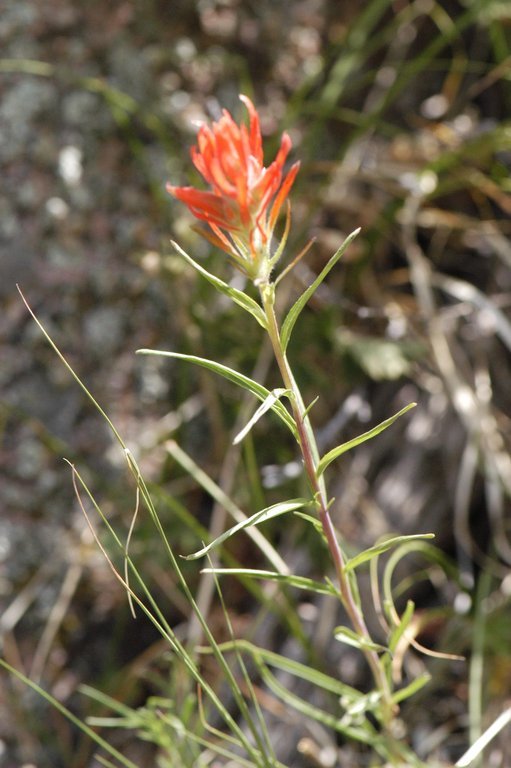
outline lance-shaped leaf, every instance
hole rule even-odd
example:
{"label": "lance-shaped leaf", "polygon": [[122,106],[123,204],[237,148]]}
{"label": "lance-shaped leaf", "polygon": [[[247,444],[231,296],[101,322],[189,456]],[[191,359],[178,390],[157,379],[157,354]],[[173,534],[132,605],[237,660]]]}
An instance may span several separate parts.
{"label": "lance-shaped leaf", "polygon": [[387,539],[363,551],[346,562],[344,568],[347,571],[352,570],[389,550],[394,547],[398,546],[412,540],[423,539],[430,539],[434,538],[434,534],[428,533],[426,534],[420,534],[404,535]]}
{"label": "lance-shaped leaf", "polygon": [[412,408],[416,406],[416,403],[411,403],[402,409],[397,413],[379,424],[370,430],[349,441],[334,448],[322,457],[318,465],[317,471],[318,476],[322,475],[331,462],[346,452],[356,447],[362,443],[376,436],[389,427],[401,416]]}
{"label": "lance-shaped leaf", "polygon": [[293,328],[301,312],[313,294],[339,260],[347,248],[358,234],[360,231],[360,228],[350,234],[341,246],[330,259],[314,281],[304,292],[293,305],[289,311],[282,325],[281,332],[281,337],[282,347],[284,351],[286,350]]}
{"label": "lance-shaped leaf", "polygon": [[200,573],[213,573],[216,575],[235,575],[257,579],[281,582],[288,586],[323,594],[337,596],[338,592],[331,584],[321,582],[305,577],[289,574],[280,573],[273,571],[255,569],[235,568],[203,568]]}
{"label": "lance-shaped leaf", "polygon": [[268,396],[259,407],[245,426],[236,436],[233,441],[233,445],[240,443],[260,418],[270,409],[271,409],[278,400],[285,395],[291,395],[291,391],[283,388],[278,388],[271,391]]}
{"label": "lance-shaped leaf", "polygon": [[[242,638],[238,638],[234,641],[228,641],[220,644],[220,649],[223,653],[234,650],[244,653],[248,653],[256,663],[264,662],[265,666],[270,666],[275,669],[312,684],[339,697],[344,697],[351,702],[359,700],[362,695],[356,689],[325,673],[308,664],[302,663],[288,657],[260,647]],[[204,648],[200,652],[211,653],[210,649]]]}
{"label": "lance-shaped leaf", "polygon": [[250,526],[256,525],[278,516],[302,507],[308,504],[308,500],[300,498],[275,504],[258,512],[227,530],[220,536],[201,549],[194,553],[184,557],[184,559],[189,560],[197,559],[208,553],[212,549],[218,546],[236,533]]}
{"label": "lance-shaped leaf", "polygon": [[[139,349],[136,354],[153,355],[158,355],[188,361],[212,371],[252,393],[260,400],[264,403],[272,393],[267,388],[250,378],[222,364],[212,360],[195,356],[171,351],[144,349]],[[297,433],[295,424],[291,416],[283,404],[277,399],[270,405],[270,409],[277,414],[290,430],[295,437],[297,437]]]}
{"label": "lance-shaped leaf", "polygon": [[263,310],[257,302],[244,292],[229,285],[219,278],[208,271],[199,264],[176,243],[172,240],[172,245],[185,260],[221,293],[229,297],[232,301],[236,303],[251,314],[263,328],[267,328],[266,318]]}

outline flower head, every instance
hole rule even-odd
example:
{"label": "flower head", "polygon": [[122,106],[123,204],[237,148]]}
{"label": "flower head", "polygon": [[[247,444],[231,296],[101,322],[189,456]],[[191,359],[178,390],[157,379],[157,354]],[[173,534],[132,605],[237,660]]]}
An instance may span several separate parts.
{"label": "flower head", "polygon": [[238,125],[227,110],[223,111],[222,117],[211,125],[203,124],[199,129],[196,146],[191,149],[192,162],[211,188],[207,191],[167,184],[168,192],[186,204],[195,217],[208,223],[212,231],[206,236],[230,255],[246,274],[253,279],[268,276],[282,248],[272,257],[270,247],[274,227],[282,206],[288,195],[299,168],[299,163],[295,163],[283,179],[283,167],[291,147],[291,139],[287,133],[283,133],[279,150],[275,159],[268,167],[264,166],[261,131],[258,113],[248,97],[239,96],[249,112],[249,125]]}

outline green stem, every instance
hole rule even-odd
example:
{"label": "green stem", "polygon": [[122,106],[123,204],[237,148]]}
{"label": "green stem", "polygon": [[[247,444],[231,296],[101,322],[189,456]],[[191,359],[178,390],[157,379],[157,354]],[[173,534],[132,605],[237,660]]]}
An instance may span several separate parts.
{"label": "green stem", "polygon": [[[364,639],[371,642],[371,637],[361,610],[355,598],[351,583],[345,569],[345,558],[328,510],[328,498],[323,475],[318,477],[317,466],[320,458],[314,433],[311,426],[300,390],[295,380],[285,353],[282,348],[279,328],[275,312],[275,292],[273,284],[265,283],[259,286],[262,304],[267,321],[267,329],[284,385],[292,393],[291,406],[298,433],[298,439],[304,462],[305,469],[324,534],[326,538],[338,579],[341,600],[355,631]],[[382,717],[384,726],[388,727],[394,717],[396,708],[391,699],[391,694],[386,673],[377,653],[366,647],[363,651],[374,678],[376,686],[382,696]]]}

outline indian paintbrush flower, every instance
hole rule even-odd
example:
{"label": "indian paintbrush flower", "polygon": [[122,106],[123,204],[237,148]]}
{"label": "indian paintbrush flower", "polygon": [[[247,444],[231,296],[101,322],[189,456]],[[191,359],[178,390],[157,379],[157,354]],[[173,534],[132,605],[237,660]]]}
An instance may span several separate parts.
{"label": "indian paintbrush flower", "polygon": [[249,98],[243,95],[239,98],[246,105],[249,115],[249,125],[237,124],[227,110],[223,110],[222,117],[211,125],[202,124],[199,129],[196,146],[191,149],[192,162],[209,185],[210,190],[202,191],[190,186],[182,187],[167,184],[167,192],[186,204],[195,217],[206,222],[212,230],[202,233],[212,242],[230,255],[238,267],[253,280],[267,280],[272,269],[282,252],[289,226],[289,217],[282,240],[275,253],[271,253],[271,242],[275,224],[283,204],[286,200],[299,168],[299,162],[295,163],[284,178],[283,167],[292,145],[289,135],[284,131],[276,158],[268,167],[264,166],[262,143],[259,115]]}

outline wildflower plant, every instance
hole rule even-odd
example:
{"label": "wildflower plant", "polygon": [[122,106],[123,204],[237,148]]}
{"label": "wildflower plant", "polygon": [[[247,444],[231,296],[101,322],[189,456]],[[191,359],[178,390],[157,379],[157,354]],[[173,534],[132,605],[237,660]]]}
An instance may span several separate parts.
{"label": "wildflower plant", "polygon": [[[166,188],[170,194],[187,205],[192,214],[210,228],[199,230],[208,240],[228,254],[255,289],[259,300],[215,277],[174,243],[175,248],[200,274],[254,317],[268,335],[283,384],[271,391],[242,374],[215,361],[170,351],[138,350],[142,354],[155,354],[184,359],[216,372],[250,392],[260,400],[260,405],[234,440],[239,443],[266,412],[273,411],[292,434],[300,451],[309,491],[309,497],[284,501],[265,508],[224,533],[189,557],[193,559],[203,557],[233,534],[278,516],[297,514],[321,536],[327,546],[336,580],[331,582],[326,572],[324,585],[308,584],[340,601],[351,624],[335,630],[336,639],[358,648],[365,657],[373,678],[374,690],[368,694],[353,693],[355,698],[348,706],[362,712],[351,722],[348,713],[338,724],[339,729],[354,738],[372,746],[390,765],[419,765],[420,761],[411,752],[403,739],[398,715],[400,702],[426,682],[426,677],[411,682],[407,688],[394,690],[392,675],[393,650],[406,631],[414,612],[411,604],[401,619],[394,611],[388,629],[387,646],[375,641],[369,632],[357,584],[357,569],[392,548],[406,547],[413,542],[430,536],[401,536],[389,539],[350,559],[345,554],[342,533],[335,528],[330,512],[332,502],[327,489],[324,472],[341,454],[380,434],[416,404],[411,404],[363,434],[320,455],[310,417],[313,404],[305,403],[288,359],[287,347],[297,320],[304,307],[359,232],[354,231],[332,257],[314,281],[295,302],[281,323],[276,312],[276,292],[281,279],[295,266],[296,258],[274,278],[276,268],[283,255],[291,223],[291,208],[288,197],[299,168],[297,161],[285,175],[284,165],[291,148],[291,138],[284,132],[275,160],[264,166],[261,131],[258,113],[248,97],[240,96],[249,113],[249,125],[237,124],[226,109],[218,122],[200,126],[196,145],[191,150],[192,161],[208,185],[207,190],[169,184]],[[228,573],[262,579],[277,579],[280,574],[250,569],[210,568],[217,575]],[[275,225],[285,204],[286,220],[281,242],[274,242]],[[287,582],[298,587],[299,578],[288,575]]]}
{"label": "wildflower plant", "polygon": [[[199,533],[205,544],[186,558],[194,561],[222,552],[223,542],[242,531],[252,537],[272,568],[222,567],[210,559],[203,571],[214,575],[231,639],[219,645],[189,586],[160,519],[153,493],[119,433],[37,320],[49,343],[107,422],[121,448],[136,485],[136,511],[145,506],[162,541],[168,563],[202,633],[201,647],[189,647],[173,629],[144,579],[142,570],[132,555],[129,544],[135,519],[125,540],[116,532],[76,468],[72,470],[78,501],[116,578],[125,588],[133,608],[143,613],[160,633],[172,655],[171,668],[175,682],[187,677],[188,685],[165,696],[153,697],[137,710],[86,687],[82,693],[114,712],[114,717],[95,717],[85,724],[33,682],[1,660],[0,664],[38,691],[96,743],[118,765],[134,768],[134,763],[94,730],[113,726],[133,729],[159,749],[159,764],[165,768],[219,766],[258,768],[286,768],[277,755],[254,682],[254,674],[270,694],[305,718],[331,730],[340,739],[359,743],[373,766],[425,766],[411,746],[399,713],[401,703],[429,682],[427,673],[401,683],[402,656],[416,642],[417,623],[410,600],[400,616],[393,602],[393,573],[402,557],[412,552],[441,565],[441,559],[428,541],[432,534],[387,537],[348,558],[343,532],[335,526],[331,514],[333,500],[328,491],[327,476],[330,465],[348,451],[377,436],[416,404],[412,403],[363,434],[320,454],[311,418],[314,403],[305,403],[286,351],[300,313],[359,232],[353,232],[281,318],[277,309],[278,288],[308,247],[279,271],[291,225],[290,192],[300,167],[298,161],[284,171],[291,148],[291,137],[284,132],[275,160],[265,167],[259,115],[249,98],[242,96],[250,121],[238,124],[226,110],[214,124],[201,126],[191,156],[208,189],[169,184],[167,190],[207,226],[199,232],[229,256],[233,264],[246,278],[247,289],[242,291],[210,272],[175,243],[174,248],[199,274],[258,322],[268,338],[282,383],[271,391],[258,381],[218,361],[179,352],[142,349],[139,354],[164,356],[198,365],[234,383],[259,402],[233,439],[240,444],[258,421],[271,411],[290,433],[301,456],[308,492],[304,497],[280,500],[248,516],[176,443],[168,441],[166,449],[237,522],[208,542],[207,530]],[[222,577],[230,574],[257,588],[262,583],[307,591],[332,601],[334,608],[342,606],[348,623],[334,629],[332,640],[355,647],[365,659],[373,683],[362,692],[321,670],[235,636],[221,587]],[[330,556],[321,581],[294,574],[257,527],[266,521],[296,515],[320,540]],[[359,588],[359,571],[369,566],[376,613],[381,618],[381,632],[375,637],[368,628],[366,597]],[[314,704],[281,685],[281,672],[316,689],[333,708]],[[207,653],[215,659],[222,682],[219,690],[201,668],[201,658]],[[97,514],[110,540],[108,548],[101,541],[90,513]],[[275,236],[277,220],[285,211],[285,221],[279,242]],[[121,555],[125,570],[113,561],[112,545]],[[380,555],[388,555],[386,566],[380,569]],[[229,690],[229,704],[225,700],[224,689]],[[457,764],[469,766],[471,758]]]}

